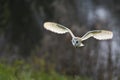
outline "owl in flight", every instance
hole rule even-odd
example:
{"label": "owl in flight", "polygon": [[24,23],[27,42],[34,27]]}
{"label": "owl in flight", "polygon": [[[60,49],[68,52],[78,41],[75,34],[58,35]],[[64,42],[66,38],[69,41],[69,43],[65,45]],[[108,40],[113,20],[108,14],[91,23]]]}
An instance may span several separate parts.
{"label": "owl in flight", "polygon": [[75,37],[75,36],[70,29],[64,26],[57,23],[51,22],[45,22],[44,24],[44,28],[47,30],[51,31],[55,33],[62,34],[68,33],[72,36],[72,40],[71,41],[73,45],[73,46],[77,47],[81,47],[85,45],[81,42],[83,41],[91,37],[92,37],[98,40],[105,40],[112,39],[113,35],[114,34],[110,31],[104,30],[96,30],[88,31],[84,36],[80,37]]}

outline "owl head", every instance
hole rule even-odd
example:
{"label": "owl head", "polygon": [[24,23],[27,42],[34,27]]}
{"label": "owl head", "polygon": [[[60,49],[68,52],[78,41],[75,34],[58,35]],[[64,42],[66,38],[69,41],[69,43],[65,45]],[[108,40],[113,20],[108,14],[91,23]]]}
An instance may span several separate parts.
{"label": "owl head", "polygon": [[74,37],[73,39],[72,37],[72,41],[71,39],[73,46],[78,47],[84,46],[84,44],[82,43],[80,38],[78,37]]}

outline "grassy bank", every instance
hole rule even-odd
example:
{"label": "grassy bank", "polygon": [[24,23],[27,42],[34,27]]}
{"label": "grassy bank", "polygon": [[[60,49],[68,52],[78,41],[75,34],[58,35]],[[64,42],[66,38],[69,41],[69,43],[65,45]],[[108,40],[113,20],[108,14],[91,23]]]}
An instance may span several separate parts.
{"label": "grassy bank", "polygon": [[[51,68],[50,70],[46,71],[44,67],[44,62],[41,63],[40,61],[40,64],[38,65],[37,66],[34,62],[34,64],[32,63],[28,63],[22,60],[17,60],[11,63],[10,62],[8,63],[5,61],[1,61],[0,66],[0,80],[92,80],[86,77],[82,77],[78,76],[74,77],[62,74],[57,73],[54,69]],[[42,64],[43,65],[39,65],[41,64]]]}

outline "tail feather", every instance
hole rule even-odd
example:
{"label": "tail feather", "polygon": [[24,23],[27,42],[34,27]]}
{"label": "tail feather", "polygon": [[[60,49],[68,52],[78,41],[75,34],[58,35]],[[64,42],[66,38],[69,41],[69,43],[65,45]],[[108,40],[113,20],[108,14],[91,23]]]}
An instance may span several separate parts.
{"label": "tail feather", "polygon": [[81,43],[80,47],[85,46],[83,45],[85,44]]}

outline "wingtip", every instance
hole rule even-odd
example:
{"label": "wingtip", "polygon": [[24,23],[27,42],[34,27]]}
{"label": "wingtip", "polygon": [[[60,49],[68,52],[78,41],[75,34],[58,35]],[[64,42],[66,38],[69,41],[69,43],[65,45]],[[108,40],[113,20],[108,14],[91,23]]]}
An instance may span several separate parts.
{"label": "wingtip", "polygon": [[48,26],[50,22],[44,22],[44,24],[43,25],[45,29],[47,26]]}
{"label": "wingtip", "polygon": [[111,40],[113,37],[113,32],[111,32]]}
{"label": "wingtip", "polygon": [[109,38],[107,39],[106,40],[114,38],[113,37],[113,32],[111,31],[107,31],[105,32],[109,34]]}
{"label": "wingtip", "polygon": [[110,36],[111,35],[110,39],[114,38],[113,37],[113,32],[111,31],[109,31]]}
{"label": "wingtip", "polygon": [[53,22],[44,22],[43,26],[45,27],[43,28],[47,28],[47,27],[52,25],[56,23]]}

